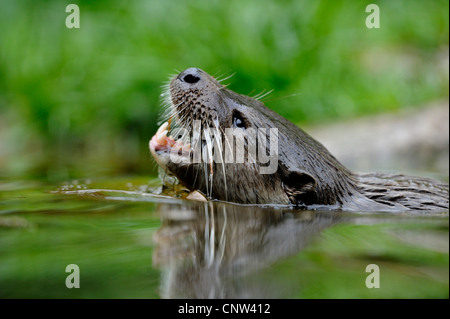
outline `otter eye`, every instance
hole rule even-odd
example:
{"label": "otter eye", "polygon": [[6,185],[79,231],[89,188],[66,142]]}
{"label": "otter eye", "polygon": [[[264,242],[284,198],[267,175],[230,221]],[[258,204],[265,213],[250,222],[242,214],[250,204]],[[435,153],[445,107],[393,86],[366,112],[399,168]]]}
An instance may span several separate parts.
{"label": "otter eye", "polygon": [[238,128],[242,128],[244,129],[246,128],[246,124],[244,120],[239,114],[235,113],[233,116],[233,126]]}
{"label": "otter eye", "polygon": [[245,126],[243,122],[240,118],[236,117],[234,119],[234,126],[241,128],[245,128]]}

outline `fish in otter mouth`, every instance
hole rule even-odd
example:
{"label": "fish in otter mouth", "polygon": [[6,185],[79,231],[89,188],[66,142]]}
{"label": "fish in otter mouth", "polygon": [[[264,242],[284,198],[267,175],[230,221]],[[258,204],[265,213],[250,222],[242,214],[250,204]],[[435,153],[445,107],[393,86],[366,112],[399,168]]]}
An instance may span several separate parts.
{"label": "fish in otter mouth", "polygon": [[288,205],[304,209],[327,208],[349,210],[378,211],[419,210],[447,210],[449,206],[449,185],[433,179],[382,173],[356,174],[346,168],[322,145],[294,124],[268,108],[259,100],[233,92],[210,75],[198,68],[189,68],[174,77],[164,92],[166,112],[163,116],[165,120],[149,143],[151,153],[165,173],[176,177],[180,183],[192,191],[198,191],[210,200],[219,200],[243,204]]}

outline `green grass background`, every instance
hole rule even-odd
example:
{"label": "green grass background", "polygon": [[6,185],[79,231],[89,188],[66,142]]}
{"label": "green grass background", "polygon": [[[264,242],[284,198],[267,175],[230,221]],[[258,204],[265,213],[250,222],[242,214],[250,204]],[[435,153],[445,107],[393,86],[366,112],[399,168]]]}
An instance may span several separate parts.
{"label": "green grass background", "polygon": [[[216,76],[236,74],[228,81],[231,89],[240,93],[254,95],[264,90],[275,90],[266,100],[266,105],[298,124],[332,121],[383,112],[392,112],[409,107],[420,107],[431,101],[448,99],[448,67],[439,62],[448,55],[449,23],[449,1],[267,1],[218,0],[118,1],[2,0],[0,8],[0,175],[40,176],[50,180],[57,180],[92,174],[128,173],[155,174],[155,169],[148,155],[148,141],[156,130],[160,104],[161,85],[176,71],[193,66],[199,67]],[[81,12],[81,29],[66,29],[66,6],[71,3],[79,4]],[[365,7],[370,3],[379,4],[381,18],[381,29],[367,29]]]}

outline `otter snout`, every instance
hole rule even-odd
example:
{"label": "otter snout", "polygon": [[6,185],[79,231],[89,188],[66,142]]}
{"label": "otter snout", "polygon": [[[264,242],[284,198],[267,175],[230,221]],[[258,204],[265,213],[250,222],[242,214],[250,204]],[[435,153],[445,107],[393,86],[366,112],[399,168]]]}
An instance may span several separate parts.
{"label": "otter snout", "polygon": [[170,87],[173,93],[179,90],[190,92],[190,91],[203,90],[209,90],[213,89],[215,90],[219,89],[222,85],[218,81],[208,74],[199,68],[192,67],[183,71],[173,78],[170,84]]}
{"label": "otter snout", "polygon": [[181,72],[177,77],[177,79],[185,83],[190,84],[194,84],[200,81],[201,79],[202,73],[204,73],[201,69],[195,68],[189,68]]}

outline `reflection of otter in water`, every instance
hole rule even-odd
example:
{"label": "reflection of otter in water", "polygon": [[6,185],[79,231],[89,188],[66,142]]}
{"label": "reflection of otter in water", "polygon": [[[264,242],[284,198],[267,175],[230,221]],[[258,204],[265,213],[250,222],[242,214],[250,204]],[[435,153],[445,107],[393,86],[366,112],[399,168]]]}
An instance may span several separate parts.
{"label": "reflection of otter in water", "polygon": [[[320,144],[295,125],[266,107],[258,100],[231,91],[200,69],[190,68],[181,73],[170,82],[167,106],[169,121],[162,125],[150,142],[150,149],[157,162],[169,174],[175,175],[180,182],[192,190],[198,190],[209,198],[248,204],[283,204],[306,208],[316,205],[325,205],[335,208],[355,210],[394,210],[417,209],[421,210],[440,209],[448,209],[448,185],[432,179],[389,174],[354,174],[342,165]],[[260,163],[249,161],[242,163],[234,163],[213,161],[214,156],[224,157],[230,142],[225,133],[226,128],[232,128],[243,132],[261,129],[277,129],[277,163],[275,172],[271,174],[259,174]],[[197,143],[199,147],[190,147],[186,143],[185,137],[191,133],[195,122],[199,122],[202,130],[209,128],[216,129],[221,138],[213,153],[211,143],[205,142]],[[201,162],[183,161],[199,155],[200,152],[205,160]],[[187,134],[176,140],[168,136],[171,132],[176,139],[180,129],[184,129]],[[244,146],[247,155],[252,142],[246,138]],[[264,143],[266,155],[270,153],[270,139]]]}
{"label": "reflection of otter in water", "polygon": [[297,253],[306,246],[312,237],[335,222],[339,215],[324,212],[292,211],[253,207],[245,207],[222,203],[191,203],[180,205],[161,205],[158,210],[163,220],[163,225],[155,235],[156,247],[153,258],[153,264],[163,269],[161,292],[163,298],[230,298],[283,297],[286,287],[281,283],[252,280],[251,273],[267,267],[281,259]]}

